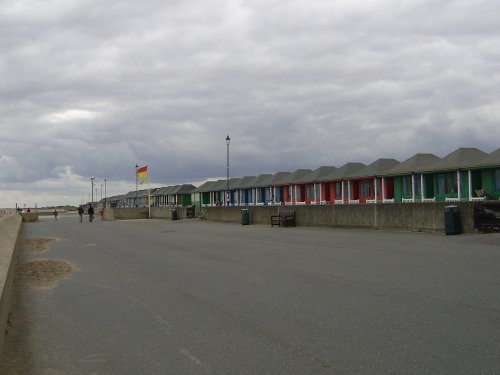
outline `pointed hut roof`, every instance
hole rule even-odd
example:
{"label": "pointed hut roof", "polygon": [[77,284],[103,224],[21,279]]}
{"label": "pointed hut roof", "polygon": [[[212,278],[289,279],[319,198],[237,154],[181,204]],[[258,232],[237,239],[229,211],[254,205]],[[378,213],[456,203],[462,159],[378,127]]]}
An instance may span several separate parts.
{"label": "pointed hut roof", "polygon": [[124,195],[119,195],[108,197],[106,198],[109,203],[109,201],[113,202],[116,202],[122,200],[126,195],[126,194]]}
{"label": "pointed hut roof", "polygon": [[437,162],[429,167],[428,170],[432,171],[455,170],[461,168],[485,158],[488,154],[476,148],[460,148],[447,155]]}
{"label": "pointed hut roof", "polygon": [[138,190],[137,195],[137,197],[147,197],[150,193],[151,191],[151,195],[154,195],[154,192],[158,189],[154,188],[156,189],[148,189]]}
{"label": "pointed hut roof", "polygon": [[[218,180],[210,190],[211,191],[223,191],[227,190],[227,179],[220,179],[222,180]],[[238,186],[240,178],[230,178],[229,181],[229,189],[232,190],[234,189],[234,186]]]}
{"label": "pointed hut roof", "polygon": [[500,148],[499,148],[488,155],[482,159],[475,162],[469,164],[468,166],[473,167],[496,167],[500,166]]}
{"label": "pointed hut roof", "polygon": [[194,185],[190,184],[184,184],[180,185],[175,185],[170,194],[174,195],[179,194],[191,194],[196,188]]}
{"label": "pointed hut roof", "polygon": [[237,185],[236,183],[234,187],[236,189],[244,189],[248,188],[253,187],[253,184],[256,178],[255,176],[246,176],[241,178],[240,179]]}
{"label": "pointed hut roof", "polygon": [[327,181],[329,176],[337,171],[337,168],[334,166],[322,166],[308,174],[304,176],[303,177],[300,181],[295,181],[297,182],[310,183],[323,181]]}
{"label": "pointed hut roof", "polygon": [[291,173],[289,172],[276,172],[272,177],[270,181],[270,185],[272,186],[281,185],[285,184],[287,182],[285,182],[288,177]]}
{"label": "pointed hut roof", "polygon": [[394,159],[388,158],[380,158],[375,161],[366,167],[354,173],[357,175],[352,177],[357,177],[361,178],[366,177],[373,177],[378,176],[400,164],[400,162]]}
{"label": "pointed hut roof", "polygon": [[170,186],[162,188],[161,193],[161,195],[172,195],[174,190],[177,187],[175,186]]}
{"label": "pointed hut roof", "polygon": [[123,196],[124,199],[133,198],[137,196],[138,196],[138,192],[134,190],[132,191],[130,191]]}
{"label": "pointed hut roof", "polygon": [[213,190],[212,188],[213,188],[218,181],[210,180],[212,181],[207,181],[194,190],[193,193],[198,193],[209,192]]}
{"label": "pointed hut roof", "polygon": [[341,167],[336,170],[331,176],[331,180],[336,180],[348,178],[355,176],[356,176],[359,171],[367,167],[366,165],[362,163],[358,163],[348,162]]}
{"label": "pointed hut roof", "polygon": [[152,195],[152,196],[156,196],[165,195],[167,195],[163,193],[169,188],[167,187],[161,187],[157,189]]}
{"label": "pointed hut roof", "polygon": [[271,174],[261,174],[256,177],[253,187],[263,187],[270,186],[273,175]]}
{"label": "pointed hut roof", "polygon": [[282,184],[291,184],[303,180],[303,178],[312,172],[312,170],[308,169],[298,169],[292,173],[284,178]]}
{"label": "pointed hut roof", "polygon": [[428,169],[434,164],[438,162],[441,159],[433,154],[422,154],[420,153],[415,155],[383,173],[380,175],[391,175],[410,174],[416,172],[420,172]]}

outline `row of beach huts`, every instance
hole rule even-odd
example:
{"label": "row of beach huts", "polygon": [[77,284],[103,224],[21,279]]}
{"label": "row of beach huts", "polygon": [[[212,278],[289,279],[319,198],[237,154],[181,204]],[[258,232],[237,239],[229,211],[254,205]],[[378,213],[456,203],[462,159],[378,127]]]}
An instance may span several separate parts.
{"label": "row of beach huts", "polygon": [[126,194],[103,199],[99,204],[111,207],[158,207],[195,205],[200,208],[204,206],[293,205],[360,204],[428,202],[500,200],[500,148],[489,154],[475,148],[460,148],[442,158],[432,154],[417,154],[402,162],[392,159],[379,159],[368,165],[350,162],[340,167],[330,166],[322,166],[314,170],[306,169],[298,169],[293,172],[281,172],[213,181],[208,181],[197,187],[190,184],[185,184],[130,192]]}

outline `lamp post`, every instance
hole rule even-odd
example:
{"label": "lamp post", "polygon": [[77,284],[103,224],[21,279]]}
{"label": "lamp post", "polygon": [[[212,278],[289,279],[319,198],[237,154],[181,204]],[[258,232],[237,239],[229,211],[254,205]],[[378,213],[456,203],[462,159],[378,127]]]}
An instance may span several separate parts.
{"label": "lamp post", "polygon": [[226,205],[229,206],[230,197],[229,182],[229,152],[230,138],[228,134],[225,140],[226,141],[227,149],[227,194]]}
{"label": "lamp post", "polygon": [[94,183],[94,179],[95,179],[92,175],[91,180],[91,203],[93,206],[93,197]]}
{"label": "lamp post", "polygon": [[139,168],[137,164],[135,166],[136,171],[135,176],[136,174],[136,187],[134,203],[134,207],[137,207],[137,203],[138,187],[138,183],[137,172],[138,168]]}
{"label": "lamp post", "polygon": [[104,179],[104,183],[105,195],[105,209],[107,206],[107,196],[106,189],[107,179]]}

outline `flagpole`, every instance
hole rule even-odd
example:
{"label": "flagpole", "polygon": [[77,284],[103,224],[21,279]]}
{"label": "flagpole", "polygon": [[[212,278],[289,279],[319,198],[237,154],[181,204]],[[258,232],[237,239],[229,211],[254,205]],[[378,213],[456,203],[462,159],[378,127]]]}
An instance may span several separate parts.
{"label": "flagpole", "polygon": [[148,176],[147,174],[148,182],[148,199],[149,217],[148,217],[150,220],[151,216],[151,212],[150,189],[150,172],[151,170],[149,164],[148,166]]}

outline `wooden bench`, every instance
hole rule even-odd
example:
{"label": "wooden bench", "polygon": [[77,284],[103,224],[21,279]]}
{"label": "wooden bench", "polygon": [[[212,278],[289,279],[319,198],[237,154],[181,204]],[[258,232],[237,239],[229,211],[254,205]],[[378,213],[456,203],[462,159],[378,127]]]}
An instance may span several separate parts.
{"label": "wooden bench", "polygon": [[277,215],[272,215],[271,218],[271,226],[277,225],[280,226],[283,221],[285,227],[286,227],[290,224],[294,226],[295,226],[295,211],[284,211],[282,212],[281,212]]}

